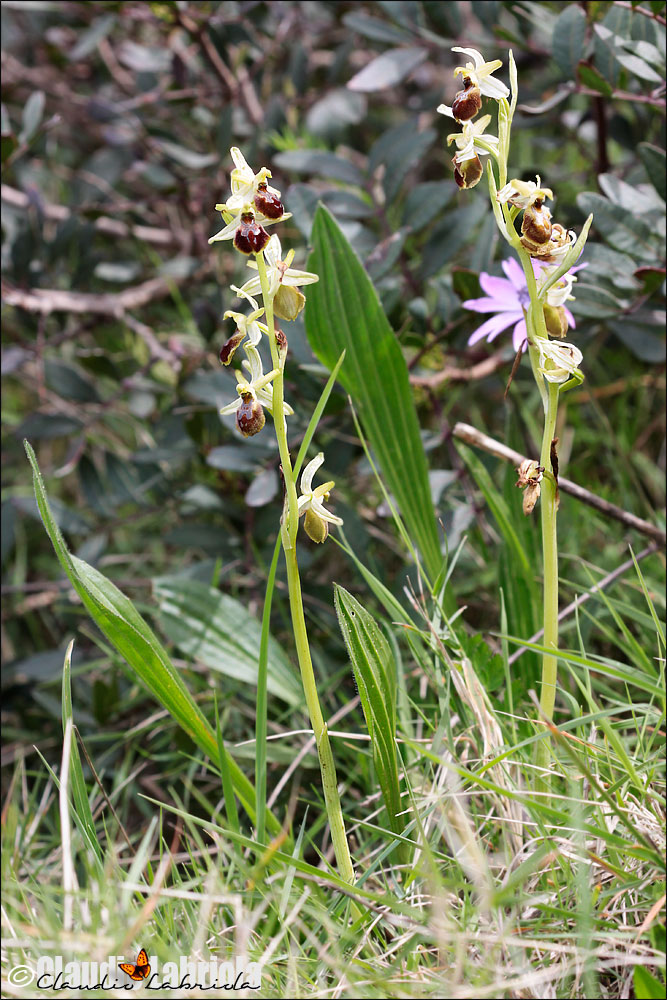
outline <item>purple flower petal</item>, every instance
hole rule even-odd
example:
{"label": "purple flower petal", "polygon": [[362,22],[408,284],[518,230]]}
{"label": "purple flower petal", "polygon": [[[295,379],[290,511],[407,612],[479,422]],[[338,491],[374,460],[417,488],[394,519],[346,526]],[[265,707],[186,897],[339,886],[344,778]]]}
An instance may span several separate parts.
{"label": "purple flower petal", "polygon": [[567,318],[569,327],[573,329],[576,328],[576,323],[573,315],[569,309],[564,306],[564,311]]}
{"label": "purple flower petal", "polygon": [[512,258],[502,261],[502,267],[507,277],[518,292],[526,290],[526,282],[524,274],[520,264],[515,259]]}
{"label": "purple flower petal", "polygon": [[469,338],[468,343],[471,346],[485,338],[491,341],[510,325],[517,320],[517,315],[505,312],[494,316],[485,321]]}
{"label": "purple flower petal", "polygon": [[467,300],[462,303],[463,307],[472,311],[481,312],[506,312],[521,313],[521,306],[516,297],[510,302],[502,302],[495,298],[483,297],[485,298]]}
{"label": "purple flower petal", "polygon": [[483,272],[480,275],[480,285],[482,289],[486,294],[495,298],[502,302],[512,301],[515,305],[517,300],[516,290],[512,283],[505,278],[496,277]]}
{"label": "purple flower petal", "polygon": [[527,347],[527,330],[525,320],[524,318],[514,327],[513,334],[513,346],[515,351],[517,351],[521,348],[525,351]]}

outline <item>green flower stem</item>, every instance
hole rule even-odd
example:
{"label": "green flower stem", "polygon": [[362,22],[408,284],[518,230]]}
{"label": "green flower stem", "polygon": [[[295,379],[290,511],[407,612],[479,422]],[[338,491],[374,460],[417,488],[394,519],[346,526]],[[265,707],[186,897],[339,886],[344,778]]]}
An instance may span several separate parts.
{"label": "green flower stem", "polygon": [[347,839],[338,789],[335,766],[327,729],[321,710],[309,646],[304,613],[296,550],[296,539],[298,527],[298,509],[296,484],[288,446],[286,421],[283,410],[284,394],[284,365],[281,361],[276,337],[273,304],[263,252],[259,252],[256,257],[262,292],[273,366],[278,372],[273,382],[273,416],[285,486],[286,498],[281,527],[282,544],[285,555],[290,606],[297,655],[307,707],[317,746],[326,806],[335,856],[341,877],[354,884],[355,876]]}
{"label": "green flower stem", "polygon": [[[545,408],[545,420],[540,460],[540,465],[552,475],[542,477],[540,502],[543,556],[544,592],[543,607],[544,647],[555,652],[543,653],[540,699],[540,711],[545,718],[551,721],[553,717],[557,685],[558,613],[558,555],[557,532],[557,489],[551,461],[551,449],[556,427],[559,393],[559,384],[548,383],[547,404]],[[547,739],[542,739],[538,745],[537,760],[538,766],[547,769],[549,761],[549,748]]]}
{"label": "green flower stem", "polygon": [[[530,299],[530,306],[526,315],[529,355],[535,380],[542,399],[545,417],[540,459],[540,464],[550,475],[543,476],[540,503],[543,558],[543,610],[544,646],[556,652],[558,648],[558,562],[556,489],[551,460],[551,447],[555,432],[560,388],[558,384],[547,382],[539,370],[539,353],[534,342],[540,338],[548,340],[542,300],[539,295],[531,259],[522,246],[507,205],[503,205],[503,218],[511,245],[517,254],[523,269]],[[543,653],[540,698],[540,713],[550,721],[553,716],[557,685],[557,654]],[[538,743],[536,762],[541,771],[547,770],[549,763],[549,745],[545,738]],[[537,785],[547,788],[549,783],[540,778]]]}

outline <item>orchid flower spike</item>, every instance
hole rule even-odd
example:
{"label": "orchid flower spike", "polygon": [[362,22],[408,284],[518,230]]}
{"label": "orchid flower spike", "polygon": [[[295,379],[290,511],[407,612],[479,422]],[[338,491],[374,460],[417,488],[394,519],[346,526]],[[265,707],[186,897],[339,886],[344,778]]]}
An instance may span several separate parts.
{"label": "orchid flower spike", "polygon": [[[278,373],[277,368],[264,375],[260,354],[253,345],[247,344],[243,347],[248,358],[242,363],[250,378],[236,370],[238,399],[226,405],[219,411],[221,415],[236,413],[236,421],[239,431],[245,436],[253,436],[263,428],[265,421],[263,406],[273,414],[273,388],[271,383]],[[287,403],[283,403],[283,412],[285,416],[293,414],[293,409]]]}
{"label": "orchid flower spike", "polygon": [[305,513],[304,529],[311,539],[318,543],[324,542],[328,536],[329,524],[343,525],[343,520],[333,514],[324,507],[323,501],[328,500],[329,494],[334,485],[334,481],[329,481],[313,489],[312,484],[313,477],[324,462],[324,456],[321,451],[314,459],[307,464],[303,471],[300,482],[301,494],[298,499],[298,509],[299,517]]}
{"label": "orchid flower spike", "polygon": [[[274,234],[269,240],[264,253],[269,283],[269,294],[273,299],[274,310],[276,315],[289,321],[296,319],[305,304],[305,297],[297,287],[319,281],[317,274],[290,268],[294,257],[294,251],[290,249],[284,261],[281,258],[282,250],[279,238]],[[239,294],[255,296],[261,294],[261,282],[258,274],[246,282],[239,291]],[[248,267],[257,271],[257,263],[253,260],[248,260]]]}

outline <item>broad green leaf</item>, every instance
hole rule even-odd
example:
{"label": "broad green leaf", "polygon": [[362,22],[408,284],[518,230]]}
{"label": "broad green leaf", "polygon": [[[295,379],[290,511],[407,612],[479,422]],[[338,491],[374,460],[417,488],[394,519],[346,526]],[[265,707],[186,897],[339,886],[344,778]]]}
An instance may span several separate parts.
{"label": "broad green leaf", "polygon": [[644,967],[640,965],[636,965],[633,973],[635,1000],[661,1000],[665,995],[665,984],[658,979]]}
{"label": "broad green leaf", "polygon": [[346,128],[351,125],[355,125],[362,121],[366,115],[367,109],[366,98],[345,88],[337,88],[330,91],[317,101],[309,110],[306,117],[306,127],[311,134],[328,139],[334,138]]}
{"label": "broad green leaf", "polygon": [[[161,622],[166,634],[186,656],[192,657],[212,670],[238,681],[256,687],[261,633],[260,623],[248,612],[242,603],[199,581],[177,577],[163,577],[155,581],[155,594],[159,604]],[[270,638],[268,648],[268,689],[271,694],[292,705],[300,705],[303,699],[301,683],[288,658],[276,641]]]}
{"label": "broad green leaf", "polygon": [[218,162],[217,154],[209,153],[201,153],[174,142],[164,139],[153,139],[154,142],[162,151],[166,155],[175,162],[191,170],[199,170],[207,168]]}
{"label": "broad green leaf", "polygon": [[331,152],[313,149],[297,149],[281,152],[273,157],[273,163],[284,170],[300,173],[314,174],[355,185],[362,185],[364,178],[362,171],[352,162]]}
{"label": "broad green leaf", "polygon": [[655,364],[665,364],[665,348],[664,325],[657,324],[652,327],[637,317],[631,315],[621,320],[613,321],[608,324],[610,328],[637,358],[645,362]]}
{"label": "broad green leaf", "polygon": [[604,76],[594,67],[582,62],[577,69],[577,73],[580,83],[587,87],[600,93],[605,96],[610,97],[613,92],[613,88]]}
{"label": "broad green leaf", "polygon": [[63,398],[76,402],[86,403],[91,402],[100,402],[100,398],[93,384],[89,379],[78,367],[71,363],[50,358],[45,360],[44,366],[45,380],[47,386]]}
{"label": "broad green leaf", "polygon": [[397,48],[385,52],[375,58],[349,80],[347,86],[351,91],[370,92],[379,91],[397,85],[424,61],[429,53],[423,48]]}
{"label": "broad green leaf", "polygon": [[666,154],[664,150],[656,146],[644,142],[639,144],[638,149],[639,154],[650,181],[657,192],[663,200],[667,200],[666,163]]}
{"label": "broad green leaf", "polygon": [[427,473],[427,466],[405,360],[380,304],[375,290],[362,265],[329,212],[321,205],[317,212],[312,235],[314,249],[309,259],[308,269],[319,274],[320,281],[310,287],[306,312],[306,329],[311,346],[320,361],[332,370],[343,350],[347,352],[339,376],[339,381],[351,396],[390,493],[395,497],[410,536],[419,549],[428,575],[435,579],[442,565],[438,533]]}
{"label": "broad green leaf", "polygon": [[438,136],[434,129],[419,131],[418,119],[412,119],[388,130],[378,139],[371,149],[369,157],[369,167],[372,172],[380,165],[384,165],[385,169],[383,184],[387,200],[390,204],[395,198],[403,181],[413,166],[423,159],[426,153]]}
{"label": "broad green leaf", "polygon": [[18,137],[20,143],[25,143],[30,141],[36,133],[42,121],[45,105],[45,94],[41,91],[34,91],[28,98],[23,109],[22,116],[22,128]]}
{"label": "broad green leaf", "polygon": [[396,743],[396,707],[397,675],[396,664],[388,643],[374,619],[353,596],[340,586],[335,584],[335,609],[352,666],[371,742],[375,768],[392,830],[401,835],[405,826],[401,801],[398,758]]}
{"label": "broad green leaf", "polygon": [[612,4],[607,11],[600,26],[596,24],[593,38],[594,42],[594,55],[595,65],[605,79],[615,86],[622,70],[621,64],[616,57],[616,51],[608,38],[603,36],[598,29],[603,26],[613,36],[620,38],[630,37],[630,26],[632,18],[632,12],[626,8],[622,8]]}
{"label": "broad green leaf", "polygon": [[580,316],[588,316],[600,319],[617,315],[624,309],[624,303],[599,285],[583,283],[577,285],[577,295],[574,307],[575,315]]}
{"label": "broad green leaf", "polygon": [[578,4],[568,4],[558,17],[554,26],[552,40],[552,55],[564,76],[574,77],[578,63],[583,58],[587,23],[585,13]]}
{"label": "broad green leaf", "polygon": [[592,212],[594,216],[595,226],[613,248],[643,258],[648,256],[654,261],[655,253],[651,246],[656,237],[652,230],[646,222],[600,195],[590,192],[582,192],[577,198],[577,203],[581,210],[587,214]]}
{"label": "broad green leaf", "polygon": [[401,28],[364,13],[352,11],[343,17],[343,22],[347,28],[375,41],[391,43],[400,43],[410,39],[410,35]]}
{"label": "broad green leaf", "polygon": [[[32,468],[35,493],[41,517],[57,556],[72,585],[99,629],[118,651],[145,686],[207,756],[219,764],[219,753],[215,735],[153,631],[139,614],[130,600],[112,583],[94,568],[71,555],[51,511],[44,484],[34,451],[26,440],[25,449]],[[236,793],[250,818],[254,819],[254,787],[225,750]],[[277,820],[271,815],[266,822],[274,833],[280,828]]]}
{"label": "broad green leaf", "polygon": [[[637,77],[654,82],[660,82],[662,78],[647,62],[636,53],[639,43],[633,41],[627,42],[604,25],[604,24],[594,26],[595,33],[613,52],[615,58],[624,68]],[[626,45],[635,51],[626,51]],[[653,50],[654,46],[649,46],[649,50]]]}

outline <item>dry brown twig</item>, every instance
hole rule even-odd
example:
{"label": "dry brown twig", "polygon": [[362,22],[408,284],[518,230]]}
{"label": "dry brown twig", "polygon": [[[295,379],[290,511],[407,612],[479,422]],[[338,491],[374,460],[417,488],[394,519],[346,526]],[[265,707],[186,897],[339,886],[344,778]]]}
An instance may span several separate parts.
{"label": "dry brown twig", "polygon": [[[131,236],[145,242],[163,246],[184,245],[189,238],[185,231],[175,232],[161,228],[139,225],[129,225],[119,220],[101,216],[93,221],[94,228],[100,233],[121,238]],[[34,204],[27,194],[8,185],[2,184],[0,190],[2,201],[6,204],[18,209],[27,210]],[[41,203],[40,210],[46,220],[58,222],[66,221],[73,213],[65,206],[47,203]]]}
{"label": "dry brown twig", "polygon": [[431,375],[410,375],[410,383],[417,386],[434,389],[446,381],[472,381],[486,377],[494,372],[507,363],[506,358],[500,353],[492,355],[473,365],[461,368],[454,366],[446,365],[441,369]]}
{"label": "dry brown twig", "polygon": [[[617,520],[664,545],[667,540],[667,535],[662,529],[650,523],[596,495],[568,479],[559,477],[558,482],[561,492],[571,495],[608,516]],[[457,423],[452,431],[453,436],[467,444],[481,449],[497,457],[511,462],[516,466],[527,460],[526,456],[519,453],[465,423]]]}

